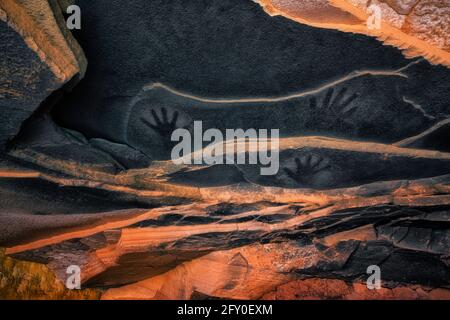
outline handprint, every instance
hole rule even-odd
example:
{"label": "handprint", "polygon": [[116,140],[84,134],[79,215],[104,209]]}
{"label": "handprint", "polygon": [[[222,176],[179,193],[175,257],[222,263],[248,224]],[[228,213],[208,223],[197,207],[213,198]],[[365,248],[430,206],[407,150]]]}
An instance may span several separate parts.
{"label": "handprint", "polygon": [[177,128],[176,124],[178,119],[179,114],[176,110],[173,115],[172,120],[168,120],[167,108],[161,108],[161,113],[162,117],[160,118],[154,109],[150,110],[153,117],[155,124],[152,124],[150,121],[143,117],[141,117],[141,121],[145,124],[152,129],[162,137],[165,138],[170,137]]}
{"label": "handprint", "polygon": [[159,115],[156,109],[151,109],[151,117],[154,120],[150,120],[145,115],[140,117],[140,119],[145,125],[151,129],[160,136],[161,140],[160,141],[164,149],[164,150],[159,151],[159,155],[164,157],[169,155],[171,151],[177,142],[171,140],[171,138],[174,131],[179,128],[188,129],[190,124],[186,124],[186,117],[179,119],[179,111],[174,110],[171,116],[170,115],[167,108],[162,107]]}
{"label": "handprint", "polygon": [[310,154],[302,157],[295,158],[296,170],[292,170],[288,168],[284,168],[285,173],[292,179],[298,183],[304,185],[309,185],[313,184],[315,177],[318,173],[331,167],[328,161],[319,156]]}
{"label": "handprint", "polygon": [[318,114],[317,118],[310,121],[309,126],[317,130],[325,130],[329,131],[331,127],[338,132],[345,132],[354,127],[354,124],[348,119],[353,112],[357,110],[357,106],[351,104],[358,96],[358,94],[353,94],[345,99],[347,88],[342,88],[337,95],[334,95],[334,89],[330,88],[327,92],[325,97],[320,105],[318,105],[316,96],[310,99],[310,109],[312,114]]}
{"label": "handprint", "polygon": [[355,110],[355,107],[351,108],[347,108],[358,96],[358,94],[354,94],[344,100],[344,96],[348,89],[343,87],[338,94],[333,98],[334,88],[330,88],[327,93],[321,105],[317,108],[317,98],[313,96],[310,100],[310,107],[313,109],[318,109],[322,111],[329,111],[337,118],[342,117],[340,116],[344,115],[348,116],[350,112]]}

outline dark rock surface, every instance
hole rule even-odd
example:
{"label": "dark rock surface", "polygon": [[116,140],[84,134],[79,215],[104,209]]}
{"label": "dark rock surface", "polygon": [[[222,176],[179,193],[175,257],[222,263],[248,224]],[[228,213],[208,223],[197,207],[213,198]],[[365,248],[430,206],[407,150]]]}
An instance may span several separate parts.
{"label": "dark rock surface", "polygon": [[[449,114],[446,97],[450,94],[450,73],[446,68],[432,66],[426,62],[411,63],[396,50],[367,37],[308,27],[280,17],[270,17],[256,4],[249,1],[228,0],[185,2],[177,0],[128,3],[113,0],[107,4],[78,0],[78,4],[83,8],[85,28],[75,34],[92,64],[85,79],[55,113],[59,123],[82,132],[88,136],[129,144],[152,157],[168,159],[170,146],[167,142],[174,128],[190,126],[194,120],[202,120],[205,128],[279,128],[282,136],[309,135],[324,135],[384,142],[394,142],[421,133]],[[157,116],[161,119],[164,111],[170,121],[177,113],[177,121],[164,132],[147,124],[157,125]]]}
{"label": "dark rock surface", "polygon": [[2,82],[0,85],[0,106],[4,115],[1,119],[0,126],[0,144],[3,150],[6,143],[13,138],[19,132],[22,122],[27,119],[46,97],[53,91],[58,88],[61,84],[55,77],[51,71],[26,44],[20,34],[7,25],[4,21],[0,21],[0,36],[2,41],[0,43],[0,69],[2,73]]}

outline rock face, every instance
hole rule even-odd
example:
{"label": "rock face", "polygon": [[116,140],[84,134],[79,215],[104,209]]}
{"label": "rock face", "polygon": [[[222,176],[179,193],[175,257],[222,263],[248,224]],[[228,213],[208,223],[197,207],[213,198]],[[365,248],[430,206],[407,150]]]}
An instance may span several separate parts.
{"label": "rock face", "polygon": [[272,292],[265,295],[262,299],[267,300],[303,300],[316,299],[319,297],[323,299],[365,300],[415,300],[422,299],[445,300],[450,299],[448,291],[439,289],[429,289],[418,286],[414,286],[410,287],[402,286],[394,288],[383,288],[379,290],[368,290],[364,284],[358,283],[350,285],[341,280],[329,279],[314,279],[310,279],[293,281],[278,287],[277,289]]}
{"label": "rock face", "polygon": [[[4,134],[9,148],[0,155],[0,247],[0,298],[205,299],[450,299],[450,147],[448,139],[450,88],[450,70],[423,59],[406,59],[400,51],[365,35],[333,31],[330,22],[357,27],[362,21],[353,10],[336,9],[338,1],[264,1],[266,11],[289,17],[271,17],[255,2],[238,0],[172,1],[74,1],[82,10],[82,29],[74,33],[77,41],[62,26],[62,16],[47,14],[67,5],[67,1],[0,1],[0,8],[9,15],[2,26],[0,65],[11,71],[0,74],[2,104],[11,112],[2,120],[12,129]],[[262,176],[263,163],[210,164],[173,162],[171,134],[182,127],[194,136],[198,121],[206,129],[279,129],[279,140],[270,135],[265,142],[278,147],[276,173]],[[61,94],[33,112],[46,97],[78,74],[82,77],[86,66],[78,42],[90,63],[84,78],[70,93]],[[410,20],[426,1],[386,1],[381,3]],[[234,150],[226,157],[251,159],[259,150],[248,141],[224,142]],[[83,291],[72,293],[62,289],[70,266],[80,266]],[[371,290],[366,284],[369,267],[380,267],[382,288]],[[206,143],[197,145],[181,158],[198,159],[213,148]],[[17,284],[21,272],[32,272],[33,277]],[[434,38],[424,33],[421,41],[429,43],[448,34]],[[214,155],[222,157],[226,149],[216,150]],[[420,54],[408,46],[409,56]],[[352,8],[362,6],[362,2],[352,1]]]}
{"label": "rock face", "polygon": [[31,263],[15,260],[4,255],[4,249],[0,253],[0,283],[0,295],[2,299],[13,300],[23,299],[26,300],[59,299],[82,300],[94,300],[99,298],[100,292],[93,289],[79,290],[68,290],[61,281],[56,278],[53,272],[43,265],[36,263]]}
{"label": "rock face", "polygon": [[448,26],[450,22],[450,2],[438,0],[320,0],[316,1],[306,0],[255,0],[271,15],[281,15],[298,22],[320,28],[335,29],[342,31],[369,35],[378,38],[386,44],[394,46],[402,50],[407,57],[425,56],[430,62],[450,66],[450,36],[448,32]]}
{"label": "rock face", "polygon": [[[78,35],[92,65],[89,73],[80,85],[54,113],[57,122],[61,125],[81,132],[89,138],[99,138],[130,146],[156,160],[167,160],[171,154],[170,132],[177,128],[192,128],[194,121],[202,121],[204,130],[215,128],[222,130],[229,128],[280,128],[280,136],[316,135],[394,143],[420,134],[448,116],[447,100],[441,97],[450,95],[450,76],[446,68],[433,66],[425,61],[404,59],[399,51],[366,36],[346,34],[324,29],[313,28],[279,17],[270,17],[255,3],[230,0],[224,1],[211,1],[207,4],[189,3],[173,0],[168,4],[154,1],[137,6],[129,6],[120,1],[93,4],[81,1],[77,2],[83,9],[85,19]],[[131,18],[144,13],[151,15],[146,18],[148,25],[142,26],[141,20]],[[152,130],[151,125],[157,125],[160,119],[161,130]],[[114,37],[103,37],[111,31],[114,30]],[[110,81],[103,81],[112,74],[116,76]],[[191,25],[194,20],[199,21],[198,27]],[[132,32],[142,27],[145,32]],[[99,14],[109,10],[110,15]]]}
{"label": "rock face", "polygon": [[4,115],[0,121],[0,148],[4,149],[6,143],[17,135],[23,122],[38,108],[46,97],[76,76],[82,77],[87,63],[81,49],[72,37],[66,30],[61,8],[56,0],[49,3],[45,0],[29,1],[1,0],[0,5],[0,71],[1,75],[0,90],[0,106]]}

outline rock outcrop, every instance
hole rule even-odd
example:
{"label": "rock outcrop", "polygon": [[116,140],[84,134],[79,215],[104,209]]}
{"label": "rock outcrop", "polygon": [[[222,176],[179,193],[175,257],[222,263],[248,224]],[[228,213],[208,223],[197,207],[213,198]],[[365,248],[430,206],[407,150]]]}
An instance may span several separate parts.
{"label": "rock outcrop", "polygon": [[253,0],[258,3],[271,15],[281,15],[298,22],[320,28],[335,29],[340,31],[364,34],[375,37],[387,44],[394,46],[402,50],[407,58],[421,56],[433,63],[450,66],[450,36],[448,30],[448,26],[450,22],[450,2],[446,0],[316,0]]}
{"label": "rock outcrop", "polygon": [[4,250],[0,250],[0,296],[2,300],[42,300],[46,299],[89,300],[97,300],[100,296],[100,291],[94,289],[78,290],[68,290],[62,281],[56,278],[55,274],[49,269],[41,264],[22,261],[18,261],[9,257],[5,257]]}
{"label": "rock outcrop", "polygon": [[[361,1],[352,1],[352,6],[337,10],[338,1],[261,1],[267,11],[293,18],[269,17],[256,2],[236,0],[74,1],[83,11],[83,27],[72,36],[63,26],[59,8],[67,6],[68,1],[0,1],[0,67],[0,102],[7,116],[0,119],[0,145],[9,145],[0,155],[0,247],[0,299],[10,298],[200,299],[450,299],[450,147],[448,139],[450,88],[450,69],[429,62],[443,63],[447,48],[439,46],[448,34],[419,32],[421,8],[426,1],[383,1],[394,13],[405,18],[405,24],[397,28],[391,20],[382,23],[398,37],[400,31],[444,55],[433,56],[408,42],[407,56],[425,56],[411,61],[398,50],[368,36],[356,11],[346,9],[366,10]],[[182,128],[195,135],[195,124],[201,122],[204,129],[279,129],[279,137],[264,137],[266,145],[277,145],[274,175],[261,174],[267,164],[184,162],[172,160],[200,159],[206,154],[248,160],[260,150],[248,139],[226,140],[222,149],[203,143],[171,160],[172,132]],[[82,291],[70,291],[64,288],[70,266],[79,266]],[[381,288],[372,291],[366,284],[369,266],[380,268]],[[57,92],[60,87],[85,75],[70,93]],[[81,46],[90,62],[87,73]],[[331,24],[341,26],[337,29],[360,34],[337,32]],[[54,91],[58,97],[42,102]],[[388,45],[394,38],[384,38]]]}
{"label": "rock outcrop", "polygon": [[81,49],[66,27],[62,9],[57,0],[48,1],[44,0],[28,1],[0,0],[0,72],[1,76],[0,85],[0,106],[4,115],[0,121],[0,148],[4,150],[6,143],[16,136],[20,129],[23,122],[28,119],[47,97],[75,77],[81,78],[86,70],[87,62]]}

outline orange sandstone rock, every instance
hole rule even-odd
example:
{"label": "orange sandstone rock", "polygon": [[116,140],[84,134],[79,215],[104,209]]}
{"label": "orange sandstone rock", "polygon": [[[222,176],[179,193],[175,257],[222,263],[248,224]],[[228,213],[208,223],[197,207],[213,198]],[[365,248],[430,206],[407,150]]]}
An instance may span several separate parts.
{"label": "orange sandstone rock", "polygon": [[[372,36],[382,41],[387,45],[392,45],[402,50],[405,56],[409,58],[423,56],[432,63],[450,66],[450,1],[445,0],[327,0],[255,0],[271,15],[281,15],[298,22],[320,28],[336,29],[345,32],[352,32]],[[368,23],[370,17],[378,14],[381,19],[379,28],[373,28]]]}
{"label": "orange sandstone rock", "polygon": [[392,288],[383,287],[378,290],[369,290],[365,283],[348,283],[344,281],[335,279],[331,279],[311,278],[312,279],[297,280],[281,285],[271,292],[266,294],[261,298],[264,300],[319,300],[325,299],[354,300],[391,300],[395,299],[402,300],[450,300],[450,290],[441,288],[432,289],[419,286],[400,286]]}

